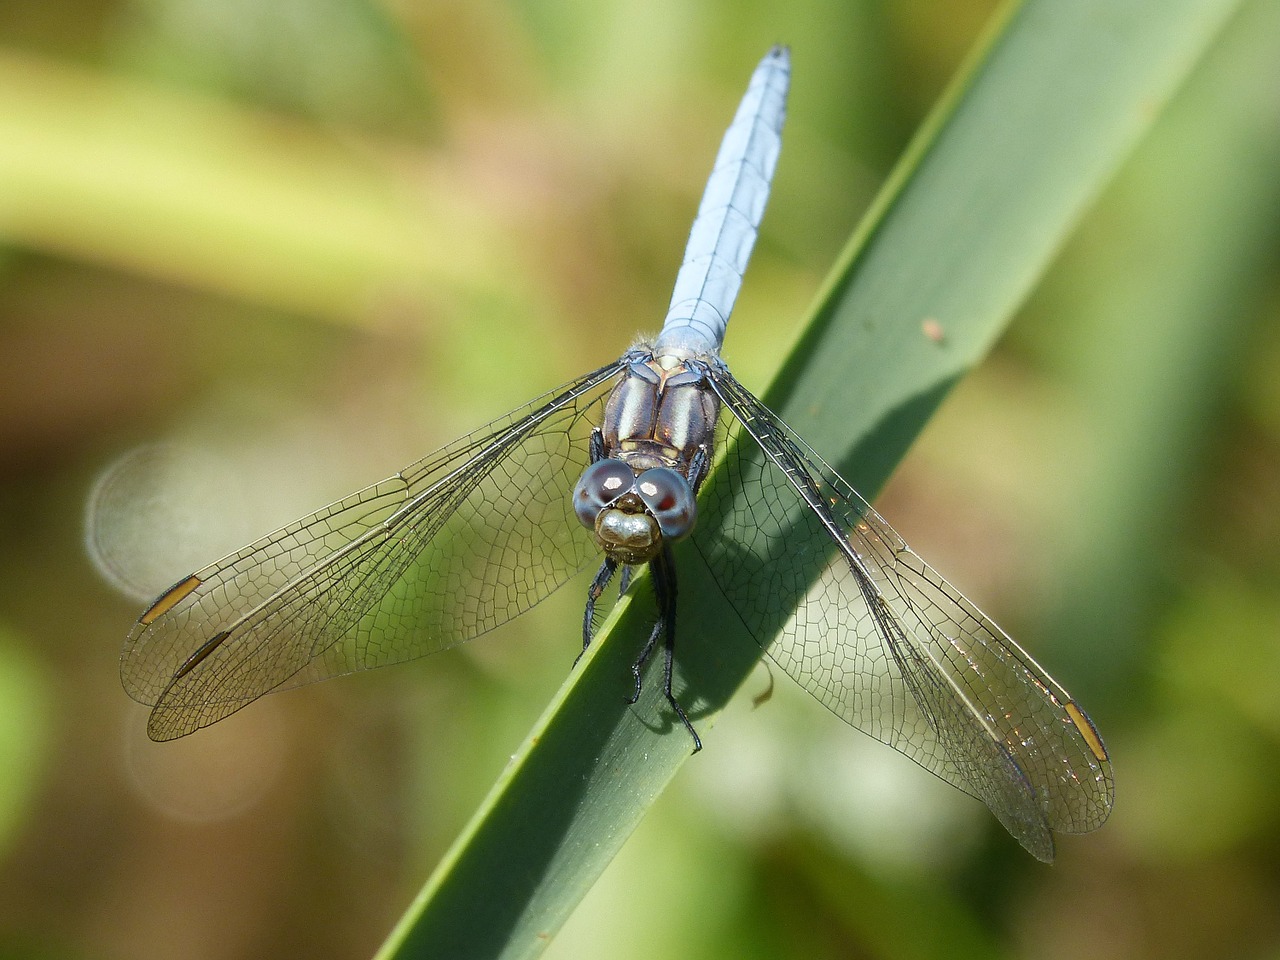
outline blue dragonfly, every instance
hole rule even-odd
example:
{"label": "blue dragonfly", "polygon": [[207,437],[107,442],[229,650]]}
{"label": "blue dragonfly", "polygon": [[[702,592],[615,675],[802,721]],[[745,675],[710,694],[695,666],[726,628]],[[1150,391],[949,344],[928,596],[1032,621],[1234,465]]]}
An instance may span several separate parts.
{"label": "blue dragonfly", "polygon": [[[838,716],[982,801],[1034,856],[1053,860],[1053,834],[1090,832],[1106,820],[1114,798],[1110,758],[1092,722],[1066,691],[1003,631],[914,553],[869,504],[731,374],[719,352],[766,204],[779,153],[790,75],[789,51],[777,46],[759,64],[720,148],[696,217],[666,319],[656,339],[494,421],[392,476],[313,513],[184,578],[155,600],[135,623],[121,657],[121,676],[130,696],[152,707],[147,730],[154,740],[174,739],[221,720],[273,690],[425,656],[480,636],[531,607],[594,561],[601,564],[588,589],[581,641],[589,646],[598,603],[616,574],[624,591],[632,569],[648,565],[656,608],[655,624],[631,670],[638,698],[643,665],[662,647],[665,700],[698,751],[702,741],[672,688],[677,606],[673,544],[688,537],[741,624],[774,662]],[[703,488],[719,455],[718,478]]]}

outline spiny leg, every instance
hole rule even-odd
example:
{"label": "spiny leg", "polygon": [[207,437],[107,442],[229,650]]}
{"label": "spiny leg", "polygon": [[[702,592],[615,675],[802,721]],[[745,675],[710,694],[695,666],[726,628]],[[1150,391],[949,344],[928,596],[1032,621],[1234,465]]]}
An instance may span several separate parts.
{"label": "spiny leg", "polygon": [[606,556],[589,589],[587,601],[584,613],[582,650],[575,660],[575,665],[591,644],[596,605],[617,569],[619,562],[611,557]]}
{"label": "spiny leg", "polygon": [[632,695],[626,699],[627,703],[634,704],[638,701],[642,687],[641,671],[651,655],[665,627],[661,615],[655,623],[647,640],[639,655],[631,667],[634,681],[634,689]]}
{"label": "spiny leg", "polygon": [[603,433],[600,427],[595,427],[591,432],[588,446],[590,463],[594,464],[605,457],[605,447]]}
{"label": "spiny leg", "polygon": [[658,619],[644,647],[632,668],[635,685],[634,693],[628,702],[633,703],[638,699],[641,688],[641,670],[655,649],[658,638],[662,635],[664,642],[664,692],[666,699],[693,739],[695,753],[702,749],[701,740],[682,706],[675,697],[672,687],[674,660],[677,590],[675,569],[669,546],[664,543],[660,553],[650,563],[650,571],[654,584],[658,610]]}
{"label": "spiny leg", "polygon": [[696,495],[709,472],[711,459],[709,449],[705,446],[699,446],[691,459],[687,475],[691,488]]}

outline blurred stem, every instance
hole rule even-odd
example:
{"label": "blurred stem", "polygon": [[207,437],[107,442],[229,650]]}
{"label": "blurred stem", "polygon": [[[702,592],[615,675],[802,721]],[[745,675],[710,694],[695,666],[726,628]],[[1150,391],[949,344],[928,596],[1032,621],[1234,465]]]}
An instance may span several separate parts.
{"label": "blurred stem", "polygon": [[300,122],[222,101],[0,49],[0,239],[36,250],[114,266],[220,294],[343,323],[367,324],[380,317],[377,309],[431,296],[474,294],[494,275],[510,276],[519,263],[485,219],[494,216],[483,197],[437,168],[413,164],[389,145],[353,144]]}

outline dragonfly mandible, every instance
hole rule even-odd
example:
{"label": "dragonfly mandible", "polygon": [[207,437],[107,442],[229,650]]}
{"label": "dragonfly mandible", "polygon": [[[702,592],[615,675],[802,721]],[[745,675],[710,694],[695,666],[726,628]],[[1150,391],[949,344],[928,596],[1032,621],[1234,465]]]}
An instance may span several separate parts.
{"label": "dragonfly mandible", "polygon": [[[432,654],[480,635],[531,607],[595,560],[601,564],[588,590],[582,642],[591,643],[596,604],[619,569],[623,591],[633,568],[648,564],[654,586],[656,622],[632,669],[638,697],[643,664],[662,646],[664,696],[698,751],[702,741],[672,689],[677,603],[672,543],[689,537],[742,624],[773,661],[835,714],[982,801],[1034,856],[1053,859],[1053,832],[1082,833],[1102,825],[1113,803],[1110,757],[1091,721],[1065,690],[1009,637],[914,553],[868,503],[730,373],[719,352],[766,203],[779,154],[790,74],[789,51],[777,46],[762,60],[723,140],[695,220],[665,322],[656,339],[472,432],[391,477],[302,518],[179,581],[141,614],[120,659],[123,684],[132,697],[152,706],[147,731],[157,741],[181,737],[224,718],[273,690]],[[702,491],[719,450],[726,482]],[[699,511],[717,519],[699,526]],[[766,563],[737,562],[761,554]]]}

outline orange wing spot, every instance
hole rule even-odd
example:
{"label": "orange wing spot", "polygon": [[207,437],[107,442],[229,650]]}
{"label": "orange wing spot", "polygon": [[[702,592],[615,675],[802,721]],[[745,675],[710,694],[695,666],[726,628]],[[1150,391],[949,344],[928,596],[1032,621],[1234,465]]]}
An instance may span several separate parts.
{"label": "orange wing spot", "polygon": [[139,619],[140,624],[149,625],[174,607],[204,582],[198,576],[193,575],[176,584],[157,599],[142,615]]}
{"label": "orange wing spot", "polygon": [[1065,705],[1065,709],[1072,722],[1084,739],[1090,750],[1099,762],[1104,762],[1108,760],[1108,754],[1094,726],[1087,716],[1074,702],[1068,701]]}

